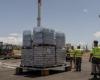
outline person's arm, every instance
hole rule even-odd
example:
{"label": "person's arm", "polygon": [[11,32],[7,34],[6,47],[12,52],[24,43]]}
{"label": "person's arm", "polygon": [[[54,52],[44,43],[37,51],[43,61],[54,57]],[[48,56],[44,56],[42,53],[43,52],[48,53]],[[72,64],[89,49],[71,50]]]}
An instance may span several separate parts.
{"label": "person's arm", "polygon": [[83,55],[84,51],[82,50],[81,52],[83,57]]}
{"label": "person's arm", "polygon": [[95,52],[93,48],[92,49],[90,52],[89,62],[91,62],[93,55]]}
{"label": "person's arm", "polygon": [[74,49],[74,57],[75,59],[76,52]]}
{"label": "person's arm", "polygon": [[90,53],[89,62],[91,62],[93,55],[93,53]]}

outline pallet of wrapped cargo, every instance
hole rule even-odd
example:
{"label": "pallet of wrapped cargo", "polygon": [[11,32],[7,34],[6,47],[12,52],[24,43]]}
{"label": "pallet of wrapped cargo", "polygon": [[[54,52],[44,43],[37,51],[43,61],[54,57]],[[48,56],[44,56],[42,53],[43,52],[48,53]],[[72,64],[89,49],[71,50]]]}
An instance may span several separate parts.
{"label": "pallet of wrapped cargo", "polygon": [[42,44],[43,44],[43,31],[42,33],[43,29],[44,28],[39,27],[38,29],[37,27],[33,29],[33,45]]}
{"label": "pallet of wrapped cargo", "polygon": [[33,52],[34,50],[33,54],[34,52],[34,67],[44,67],[42,68],[46,67],[49,67],[54,66],[56,62],[54,61],[56,61],[55,58],[55,47],[49,46],[35,46]]}
{"label": "pallet of wrapped cargo", "polygon": [[27,30],[23,32],[23,47],[26,48],[31,48],[32,46],[32,35],[31,31]]}
{"label": "pallet of wrapped cargo", "polygon": [[21,66],[27,66],[28,68],[28,66],[32,67],[33,65],[33,59],[34,59],[33,55],[34,57],[33,53],[33,49],[22,49],[21,64]]}
{"label": "pallet of wrapped cargo", "polygon": [[65,64],[66,59],[65,50],[60,48],[56,48],[56,59],[57,65],[61,65]]}
{"label": "pallet of wrapped cargo", "polygon": [[44,44],[56,45],[55,44],[55,37],[54,33],[55,31],[51,29],[48,29],[44,28],[43,32],[44,36],[43,39],[44,37]]}
{"label": "pallet of wrapped cargo", "polygon": [[56,47],[59,48],[64,48],[65,44],[65,37],[64,33],[55,32],[57,33],[55,33],[55,37]]}
{"label": "pallet of wrapped cargo", "polygon": [[[52,68],[59,65],[57,64],[58,62],[63,63],[63,53],[62,51],[57,49],[57,50],[56,52],[56,48],[58,48],[62,49],[65,45],[65,35],[62,33],[55,33],[55,31],[54,30],[41,27],[41,8],[40,3],[41,5],[41,0],[38,0],[38,19],[37,17],[38,22],[37,26],[39,27],[35,27],[33,30],[33,34],[31,35],[31,34],[30,30],[29,32],[24,32],[23,37],[23,47],[24,47],[22,51],[22,55],[21,66],[23,66],[16,69],[16,73],[19,73],[23,71],[24,67],[24,65],[27,69],[27,71],[31,66],[33,70],[33,68],[34,68],[38,70],[39,69],[41,69],[41,71],[45,70],[46,71],[48,67]],[[31,39],[31,36],[33,37]],[[29,65],[30,67],[28,67]],[[44,72],[43,73],[44,75]]]}
{"label": "pallet of wrapped cargo", "polygon": [[34,28],[33,33],[34,38],[33,39],[33,44],[35,45],[42,44],[55,45],[55,41],[54,30],[51,30],[51,29],[36,27],[38,28]]}

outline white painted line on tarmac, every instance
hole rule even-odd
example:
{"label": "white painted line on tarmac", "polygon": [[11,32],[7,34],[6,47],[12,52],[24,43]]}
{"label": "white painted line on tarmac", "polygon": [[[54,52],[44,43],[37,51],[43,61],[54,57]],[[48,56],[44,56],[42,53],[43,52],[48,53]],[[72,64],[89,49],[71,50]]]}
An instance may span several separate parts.
{"label": "white painted line on tarmac", "polygon": [[11,64],[7,63],[0,62],[0,67],[5,68],[15,69],[15,68],[19,66],[19,63],[18,65],[16,64],[17,65],[13,64],[9,63]]}
{"label": "white painted line on tarmac", "polygon": [[15,69],[17,67],[5,66],[1,66],[4,68]]}

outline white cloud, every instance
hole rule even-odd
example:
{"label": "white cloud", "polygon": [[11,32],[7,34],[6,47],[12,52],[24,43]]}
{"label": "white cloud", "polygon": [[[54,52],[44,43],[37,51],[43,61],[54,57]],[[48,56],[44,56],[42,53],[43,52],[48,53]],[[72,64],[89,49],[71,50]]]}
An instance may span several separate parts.
{"label": "white cloud", "polygon": [[0,41],[4,42],[5,43],[13,44],[20,45],[22,44],[22,39],[21,35],[20,35],[16,33],[12,33],[10,34],[6,37],[0,37]]}
{"label": "white cloud", "polygon": [[8,35],[11,36],[18,37],[20,35],[16,33],[12,33]]}
{"label": "white cloud", "polygon": [[100,31],[97,32],[93,34],[96,38],[100,38]]}
{"label": "white cloud", "polygon": [[82,41],[77,42],[81,45],[85,45],[86,43]]}
{"label": "white cloud", "polygon": [[88,9],[83,9],[84,14],[85,13],[88,13]]}

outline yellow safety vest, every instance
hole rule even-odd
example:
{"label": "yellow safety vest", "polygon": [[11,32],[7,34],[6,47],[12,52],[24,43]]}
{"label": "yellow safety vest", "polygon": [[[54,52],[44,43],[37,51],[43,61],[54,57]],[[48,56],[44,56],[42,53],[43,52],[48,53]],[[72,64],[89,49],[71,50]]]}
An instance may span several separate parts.
{"label": "yellow safety vest", "polygon": [[75,51],[71,49],[69,50],[70,56],[70,57],[74,57]]}
{"label": "yellow safety vest", "polygon": [[75,52],[75,57],[82,57],[83,52],[82,51],[81,49],[76,49]]}
{"label": "yellow safety vest", "polygon": [[100,48],[98,47],[96,47],[92,49],[92,51],[93,57],[98,58],[100,58]]}

